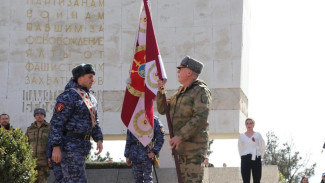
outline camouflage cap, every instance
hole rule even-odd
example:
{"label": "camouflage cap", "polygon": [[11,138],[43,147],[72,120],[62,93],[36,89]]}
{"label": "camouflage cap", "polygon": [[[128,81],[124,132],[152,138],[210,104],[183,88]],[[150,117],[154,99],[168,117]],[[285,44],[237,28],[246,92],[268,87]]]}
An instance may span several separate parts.
{"label": "camouflage cap", "polygon": [[195,59],[188,56],[186,56],[181,62],[181,64],[177,67],[178,69],[183,68],[188,68],[195,72],[195,73],[200,74],[204,66],[204,64],[196,60]]}
{"label": "camouflage cap", "polygon": [[87,74],[91,73],[95,75],[95,72],[93,68],[92,64],[81,64],[77,66],[72,69],[72,71],[73,79],[76,80],[80,77],[86,74]]}
{"label": "camouflage cap", "polygon": [[46,111],[42,108],[36,108],[34,111],[34,118],[36,114],[44,114],[42,115],[46,116]]}

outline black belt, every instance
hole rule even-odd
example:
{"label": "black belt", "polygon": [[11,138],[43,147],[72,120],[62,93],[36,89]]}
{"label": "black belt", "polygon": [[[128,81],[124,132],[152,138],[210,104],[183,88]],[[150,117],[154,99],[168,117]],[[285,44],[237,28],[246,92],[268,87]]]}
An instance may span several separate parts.
{"label": "black belt", "polygon": [[143,144],[139,141],[134,141],[130,143],[132,144],[130,145],[136,145],[141,146]]}
{"label": "black belt", "polygon": [[[135,145],[142,146],[142,143],[139,141],[134,141],[129,144],[131,145]],[[154,143],[152,142],[151,142],[147,145],[152,145]]]}
{"label": "black belt", "polygon": [[[247,154],[242,156],[240,157],[251,157],[253,155],[251,154]],[[257,158],[260,158],[262,156],[258,156],[256,155]]]}
{"label": "black belt", "polygon": [[85,140],[90,140],[90,135],[88,134],[81,134],[70,132],[64,132],[63,134],[64,136],[68,136],[77,138]]}

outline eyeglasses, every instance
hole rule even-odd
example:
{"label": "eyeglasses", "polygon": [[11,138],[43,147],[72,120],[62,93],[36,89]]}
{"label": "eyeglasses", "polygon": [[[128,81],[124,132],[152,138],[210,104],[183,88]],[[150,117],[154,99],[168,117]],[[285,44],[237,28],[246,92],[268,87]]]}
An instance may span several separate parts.
{"label": "eyeglasses", "polygon": [[254,122],[249,122],[245,123],[246,125],[250,124],[254,124]]}

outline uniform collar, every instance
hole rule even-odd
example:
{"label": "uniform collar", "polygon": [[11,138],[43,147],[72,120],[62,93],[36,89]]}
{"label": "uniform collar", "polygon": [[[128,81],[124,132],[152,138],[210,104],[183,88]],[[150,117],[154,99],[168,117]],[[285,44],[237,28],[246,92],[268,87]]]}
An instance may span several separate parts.
{"label": "uniform collar", "polygon": [[72,79],[70,79],[70,80],[65,87],[65,90],[72,88],[79,88],[83,90],[88,93],[89,93],[89,90],[85,87],[80,85],[75,81]]}
{"label": "uniform collar", "polygon": [[204,81],[197,79],[196,79],[190,84],[189,85],[184,91],[184,87],[183,86],[179,88],[178,93],[183,93],[190,89],[191,88],[192,88],[202,82]]}
{"label": "uniform collar", "polygon": [[[48,125],[45,119],[44,121],[41,126],[41,127],[46,126]],[[37,128],[38,128],[37,123],[38,122],[34,121],[33,126]]]}

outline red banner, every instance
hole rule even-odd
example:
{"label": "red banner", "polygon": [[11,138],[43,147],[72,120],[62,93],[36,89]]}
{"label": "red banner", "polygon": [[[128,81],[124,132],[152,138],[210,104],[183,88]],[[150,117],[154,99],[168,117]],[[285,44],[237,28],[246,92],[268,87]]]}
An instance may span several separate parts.
{"label": "red banner", "polygon": [[164,67],[156,40],[153,26],[147,0],[143,0],[143,5],[141,9],[135,52],[130,72],[130,83],[128,83],[126,88],[121,117],[124,124],[131,132],[144,146],[148,145],[153,137],[154,119],[154,115],[153,100],[155,99],[158,89],[158,79],[167,79]]}

